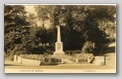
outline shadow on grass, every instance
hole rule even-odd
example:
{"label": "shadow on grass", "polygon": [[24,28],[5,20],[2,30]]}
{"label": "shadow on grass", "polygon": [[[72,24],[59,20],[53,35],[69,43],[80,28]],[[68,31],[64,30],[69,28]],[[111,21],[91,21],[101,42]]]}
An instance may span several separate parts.
{"label": "shadow on grass", "polygon": [[104,52],[109,53],[115,53],[115,46],[111,46],[113,47],[108,47],[106,51]]}
{"label": "shadow on grass", "polygon": [[53,66],[58,65],[58,63],[48,62],[42,62],[41,61],[40,66]]}
{"label": "shadow on grass", "polygon": [[59,64],[42,64],[39,66],[57,66]]}
{"label": "shadow on grass", "polygon": [[4,64],[4,66],[19,66],[21,65],[9,64]]}

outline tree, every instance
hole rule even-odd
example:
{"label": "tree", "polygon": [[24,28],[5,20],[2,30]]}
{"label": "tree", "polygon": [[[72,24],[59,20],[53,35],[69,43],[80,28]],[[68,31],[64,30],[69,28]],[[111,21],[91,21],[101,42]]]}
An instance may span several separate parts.
{"label": "tree", "polygon": [[37,20],[38,22],[37,17],[35,14],[29,13],[28,12],[27,21],[29,22],[29,26],[33,27],[37,27]]}
{"label": "tree", "polygon": [[101,30],[103,29],[99,27],[100,22],[105,21],[106,21],[106,20],[110,22],[114,22],[115,18],[114,16],[115,12],[115,6],[96,6],[98,7],[94,6],[88,6],[85,11],[88,15],[87,15],[85,20],[84,25],[86,28],[84,29],[85,33],[86,42],[87,41],[93,41],[91,42],[95,43],[96,49],[95,47],[96,51],[93,53],[96,55],[98,55],[101,50],[106,43],[108,42],[107,37],[107,33],[106,35],[105,30]]}
{"label": "tree", "polygon": [[115,37],[114,35],[116,34],[116,22],[113,22],[106,20],[99,22],[99,28],[104,31],[107,35],[107,37],[110,41],[111,44],[112,40],[114,40],[113,42],[115,42]]}
{"label": "tree", "polygon": [[20,5],[5,5],[4,8],[5,9],[4,12],[4,35],[5,33],[4,40],[5,38],[4,43],[5,43],[4,46],[4,50],[7,54],[9,49],[9,51],[18,50],[16,51],[22,50],[23,47],[22,46],[23,41],[25,40],[28,35],[29,31],[29,29],[28,24],[29,24],[26,20],[26,12],[24,6]]}
{"label": "tree", "polygon": [[40,21],[42,21],[42,25],[44,28],[45,24],[46,23],[44,23],[47,18],[48,20],[48,11],[46,6],[35,6],[35,8],[37,12],[37,16]]}
{"label": "tree", "polygon": [[92,42],[88,41],[85,43],[84,44],[84,45],[82,49],[82,53],[94,53],[94,47]]}

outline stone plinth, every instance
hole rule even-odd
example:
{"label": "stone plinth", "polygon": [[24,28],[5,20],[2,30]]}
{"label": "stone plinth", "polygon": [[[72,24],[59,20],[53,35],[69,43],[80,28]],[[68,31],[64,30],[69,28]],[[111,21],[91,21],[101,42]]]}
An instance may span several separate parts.
{"label": "stone plinth", "polygon": [[65,54],[63,50],[63,43],[61,42],[56,42],[55,45],[55,52],[53,53],[53,57],[60,58],[64,58]]}
{"label": "stone plinth", "polygon": [[56,42],[55,45],[55,50],[54,55],[65,55],[64,51],[63,50],[63,43],[61,42]]}

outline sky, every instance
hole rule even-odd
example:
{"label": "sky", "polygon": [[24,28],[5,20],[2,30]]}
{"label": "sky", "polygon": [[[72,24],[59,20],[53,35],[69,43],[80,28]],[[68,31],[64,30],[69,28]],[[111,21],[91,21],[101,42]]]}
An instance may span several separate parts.
{"label": "sky", "polygon": [[36,14],[34,6],[27,5],[26,7],[25,5],[25,10],[28,12],[35,14]]}

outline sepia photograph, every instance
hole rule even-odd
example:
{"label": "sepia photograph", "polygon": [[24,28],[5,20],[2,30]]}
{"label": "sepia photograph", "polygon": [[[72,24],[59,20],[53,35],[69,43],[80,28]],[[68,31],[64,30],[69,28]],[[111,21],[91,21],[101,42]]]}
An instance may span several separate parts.
{"label": "sepia photograph", "polygon": [[4,67],[5,73],[116,73],[116,18],[116,4],[4,4]]}

